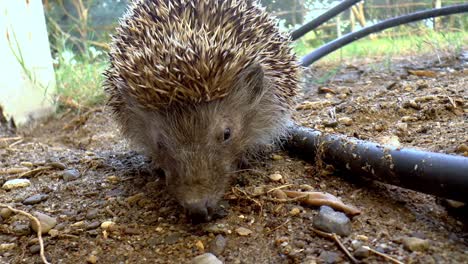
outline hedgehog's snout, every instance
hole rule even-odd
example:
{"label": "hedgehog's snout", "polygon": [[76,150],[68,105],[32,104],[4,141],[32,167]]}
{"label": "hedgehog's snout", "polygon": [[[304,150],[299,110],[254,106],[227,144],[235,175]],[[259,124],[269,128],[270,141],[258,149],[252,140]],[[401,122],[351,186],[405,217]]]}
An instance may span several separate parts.
{"label": "hedgehog's snout", "polygon": [[204,198],[200,199],[187,202],[184,203],[184,207],[188,216],[194,224],[206,222],[210,221],[212,219],[211,214],[212,210],[211,209],[208,205],[208,200],[207,198]]}

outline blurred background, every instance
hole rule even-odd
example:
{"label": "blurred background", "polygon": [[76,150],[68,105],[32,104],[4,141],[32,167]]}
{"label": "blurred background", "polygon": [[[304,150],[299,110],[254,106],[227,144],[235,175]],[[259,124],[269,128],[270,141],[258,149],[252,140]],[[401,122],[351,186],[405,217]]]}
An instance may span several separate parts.
{"label": "blurred background", "polygon": [[[59,96],[55,98],[59,107],[64,106],[82,107],[95,105],[103,102],[104,98],[101,86],[102,73],[106,66],[106,54],[110,37],[120,17],[126,9],[129,0],[42,0],[43,9],[52,58],[55,80],[55,88]],[[432,53],[436,50],[451,53],[459,53],[467,41],[468,15],[462,14],[427,20],[387,30],[353,43],[338,51],[327,56],[317,63],[340,63],[344,60],[358,60],[362,58],[377,57],[390,61],[396,56],[404,56],[409,54]],[[348,33],[376,23],[385,19],[425,9],[462,3],[464,0],[416,0],[408,1],[386,0],[368,0],[362,2],[321,26],[294,43],[294,48],[298,56],[303,56],[319,46]],[[321,14],[341,1],[315,0],[262,0],[261,2],[271,14],[277,17],[282,31],[291,31]]]}

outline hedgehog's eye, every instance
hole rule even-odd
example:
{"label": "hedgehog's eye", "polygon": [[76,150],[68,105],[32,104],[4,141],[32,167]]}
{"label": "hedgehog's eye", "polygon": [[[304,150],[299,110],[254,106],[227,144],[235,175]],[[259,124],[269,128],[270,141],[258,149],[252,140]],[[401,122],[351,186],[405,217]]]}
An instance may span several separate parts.
{"label": "hedgehog's eye", "polygon": [[231,130],[230,128],[226,128],[224,129],[223,140],[225,141],[229,140],[231,137]]}

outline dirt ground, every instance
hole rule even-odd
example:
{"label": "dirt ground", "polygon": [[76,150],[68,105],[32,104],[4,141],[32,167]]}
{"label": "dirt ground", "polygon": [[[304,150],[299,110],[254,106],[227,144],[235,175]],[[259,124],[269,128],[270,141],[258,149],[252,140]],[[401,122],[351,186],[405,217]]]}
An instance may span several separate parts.
{"label": "dirt ground", "polygon": [[[213,250],[224,263],[352,263],[334,241],[319,235],[312,230],[312,220],[318,213],[318,208],[303,206],[295,202],[279,203],[271,200],[269,194],[254,196],[258,190],[265,190],[291,183],[287,189],[298,190],[307,185],[315,190],[330,193],[361,210],[362,214],[352,218],[352,234],[339,239],[353,255],[357,244],[365,245],[405,263],[468,263],[468,232],[466,216],[450,212],[436,197],[384,184],[343,178],[343,173],[330,173],[280,152],[256,167],[256,173],[243,173],[226,195],[227,216],[210,223],[191,225],[180,208],[165,191],[163,178],[157,173],[151,172],[146,158],[130,150],[118,132],[105,107],[79,112],[67,111],[33,128],[20,129],[17,135],[0,135],[12,138],[0,145],[0,183],[22,176],[32,181],[30,186],[9,191],[0,188],[0,202],[28,212],[41,212],[57,219],[57,225],[43,236],[47,258],[54,263],[188,263],[193,257]],[[340,65],[319,64],[307,72],[300,109],[295,117],[298,123],[327,132],[338,133],[378,142],[468,156],[468,55],[466,51],[451,57],[424,56],[395,59],[390,63],[372,59]],[[0,263],[41,263],[36,233],[29,229],[29,219],[20,215],[13,215],[0,221]],[[402,240],[407,237],[417,237],[429,242],[427,247],[418,252],[404,248]],[[391,263],[388,259],[371,252],[363,261],[367,263]],[[321,85],[312,82],[333,71],[328,81]],[[275,183],[268,176],[278,171],[284,178]],[[39,194],[40,198],[31,205],[24,204],[26,198]],[[238,233],[239,226],[252,232],[243,236]],[[109,227],[101,226],[106,220],[115,223]],[[63,172],[69,169],[76,169],[71,175]]]}

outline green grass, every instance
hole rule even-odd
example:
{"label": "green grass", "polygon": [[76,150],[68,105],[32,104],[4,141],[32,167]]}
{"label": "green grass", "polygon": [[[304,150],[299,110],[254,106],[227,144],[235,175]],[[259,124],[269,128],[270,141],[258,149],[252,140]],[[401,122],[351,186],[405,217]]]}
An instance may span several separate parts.
{"label": "green grass", "polygon": [[[375,39],[365,38],[354,42],[332,53],[321,59],[321,61],[331,62],[352,59],[375,57],[391,58],[413,54],[422,54],[446,52],[451,52],[455,53],[459,52],[468,41],[468,34],[465,32],[456,32],[442,33],[431,31],[420,32],[418,36],[414,35],[410,35],[402,37],[378,37]],[[300,40],[295,44],[294,48],[297,55],[301,57],[317,48],[307,45],[306,40]]]}
{"label": "green grass", "polygon": [[103,82],[103,73],[107,65],[104,59],[97,60],[81,59],[77,58],[73,63],[66,63],[62,61],[55,69],[56,79],[57,84],[56,91],[60,99],[58,101],[59,106],[75,106],[79,108],[84,107],[91,107],[103,103],[105,98],[102,86]]}

